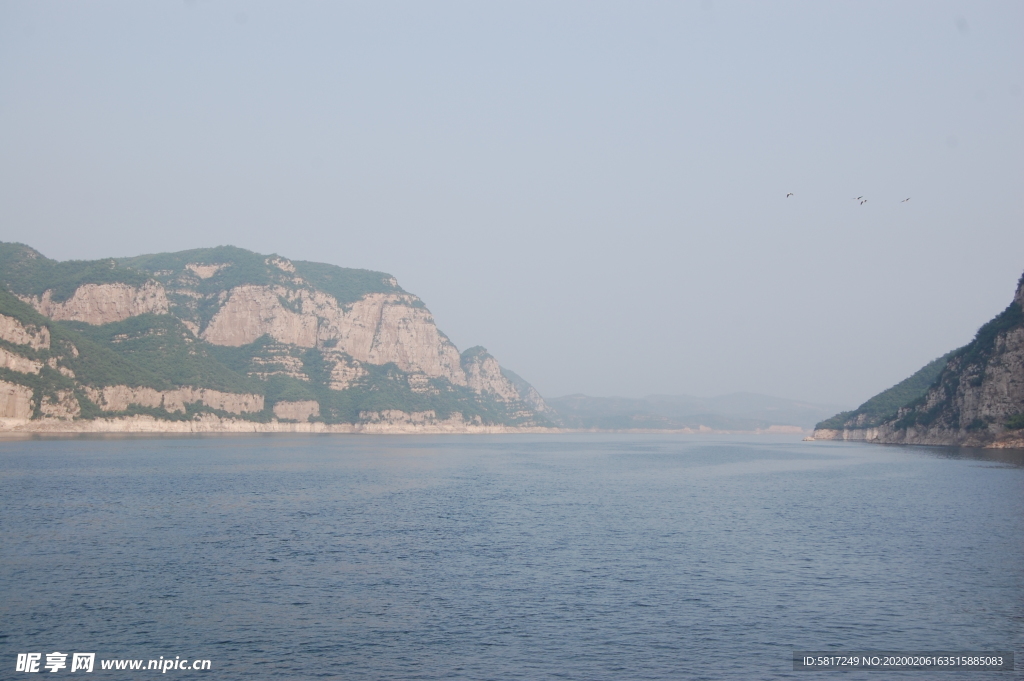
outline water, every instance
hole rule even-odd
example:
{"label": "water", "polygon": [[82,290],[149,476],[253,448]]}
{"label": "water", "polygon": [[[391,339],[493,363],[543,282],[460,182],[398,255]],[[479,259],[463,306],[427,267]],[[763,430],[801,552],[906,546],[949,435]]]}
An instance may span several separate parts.
{"label": "water", "polygon": [[[96,652],[97,659],[179,657],[211,660],[212,672],[168,671],[169,677],[235,679],[813,679],[822,672],[792,672],[793,649],[1012,650],[1024,655],[1024,462],[1021,452],[991,453],[736,437],[568,435],[427,437],[289,436],[36,440],[0,442],[0,678],[14,677],[16,652]],[[971,672],[970,679],[1023,678],[1024,658],[1013,672]],[[902,675],[846,672],[828,678],[879,680]],[[156,673],[101,671],[97,678],[147,678]],[[928,673],[904,672],[906,679],[931,678]]]}

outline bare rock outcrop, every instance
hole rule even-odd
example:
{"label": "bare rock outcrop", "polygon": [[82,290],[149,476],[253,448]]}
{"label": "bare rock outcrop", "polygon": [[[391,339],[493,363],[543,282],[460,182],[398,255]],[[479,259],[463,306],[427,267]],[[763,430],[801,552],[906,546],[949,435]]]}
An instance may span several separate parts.
{"label": "bare rock outcrop", "polygon": [[201,279],[207,279],[211,278],[221,270],[231,265],[222,263],[218,264],[189,263],[184,267]]}
{"label": "bare rock outcrop", "polygon": [[231,290],[226,301],[201,334],[202,339],[216,345],[239,346],[251,343],[266,334],[279,342],[309,348],[316,347],[318,321],[315,315],[299,313],[285,307],[282,303],[281,293],[288,293],[285,289],[277,290],[273,287],[246,285]]}
{"label": "bare rock outcrop", "polygon": [[294,265],[288,259],[277,256],[279,257],[271,257],[264,260],[267,264],[275,267],[286,273],[294,273],[295,269]]}
{"label": "bare rock outcrop", "polygon": [[441,392],[431,384],[431,378],[421,373],[413,373],[408,375],[408,383],[411,391],[415,393],[424,394],[438,394]]}
{"label": "bare rock outcrop", "polygon": [[191,404],[200,402],[209,407],[236,414],[261,412],[264,408],[265,400],[263,395],[240,393],[233,393],[201,388],[184,387],[165,393],[165,405],[171,404],[169,411],[184,411],[186,403]]}
{"label": "bare rock outcrop", "polygon": [[122,385],[115,385],[97,389],[88,386],[84,388],[87,397],[104,411],[124,411],[132,405],[155,408],[163,408],[163,392],[150,388],[134,388]]}
{"label": "bare rock outcrop", "polygon": [[67,301],[54,301],[52,290],[47,290],[42,296],[20,297],[42,314],[55,320],[80,321],[95,325],[121,321],[130,317],[148,313],[166,314],[170,308],[164,287],[156,281],[151,281],[138,288],[124,283],[86,284],[79,286]]}
{"label": "bare rock outcrop", "polygon": [[264,399],[263,395],[230,393],[207,389],[187,387],[166,391],[159,391],[151,388],[117,385],[100,388],[85,387],[86,396],[105,411],[125,411],[132,405],[154,408],[162,408],[169,412],[186,412],[185,405],[201,402],[206,406],[235,414],[249,413],[262,411],[264,407]]}
{"label": "bare rock outcrop", "polygon": [[34,350],[46,349],[50,347],[50,335],[48,327],[31,324],[24,324],[20,321],[12,317],[0,314],[0,338],[8,342],[19,345],[27,345]]}
{"label": "bare rock outcrop", "polygon": [[324,359],[332,366],[328,385],[331,390],[341,391],[347,389],[369,373],[347,354],[334,351],[323,351]]}
{"label": "bare rock outcrop", "polygon": [[275,345],[267,348],[259,355],[253,356],[251,360],[248,375],[262,379],[266,379],[271,376],[288,376],[306,382],[310,381],[309,376],[305,373],[302,359],[294,355],[289,347],[284,345]]}
{"label": "bare rock outcrop", "polygon": [[74,419],[79,416],[81,411],[79,402],[75,396],[73,390],[61,390],[54,395],[44,396],[40,405],[40,409],[44,417],[68,420]]}
{"label": "bare rock outcrop", "polygon": [[483,347],[476,347],[465,351],[462,356],[462,366],[467,378],[467,385],[476,392],[490,394],[505,402],[521,401],[521,397],[515,386],[505,377],[498,362]]}
{"label": "bare rock outcrop", "polygon": [[487,353],[486,349],[480,346],[466,350],[462,355],[462,365],[467,377],[468,386],[480,394],[492,396],[505,403],[515,403],[519,408],[515,416],[532,421],[538,414],[547,418],[557,417],[553,410],[547,405],[539,393],[527,382],[513,372],[503,369],[494,357]]}
{"label": "bare rock outcrop", "polygon": [[12,352],[0,347],[0,367],[6,368],[20,373],[33,374],[39,374],[43,365],[42,363]]}
{"label": "bare rock outcrop", "polygon": [[11,419],[30,419],[34,411],[33,390],[29,387],[0,380],[0,418]]}
{"label": "bare rock outcrop", "polygon": [[[420,412],[408,412],[397,410],[384,410],[380,411],[361,411],[359,415],[361,420],[366,423],[395,425],[398,424],[425,424],[437,421],[436,413],[432,410]],[[461,420],[461,413],[459,417]]]}
{"label": "bare rock outcrop", "polygon": [[276,417],[280,419],[303,422],[307,422],[320,415],[319,403],[312,400],[304,400],[300,401],[281,401],[276,403],[273,408],[273,412]]}
{"label": "bare rock outcrop", "polygon": [[402,371],[423,373],[427,376],[444,378],[455,385],[466,385],[466,377],[461,367],[459,351],[438,329],[430,312],[413,296],[407,294],[379,293],[367,295],[355,302],[342,308],[320,296],[314,297],[311,303],[323,320],[319,333],[319,340],[323,345],[345,352],[358,361],[379,365],[394,362]]}
{"label": "bare rock outcrop", "polygon": [[540,414],[553,414],[554,410],[549,407],[541,395],[532,385],[527,384],[524,386],[517,386],[517,391],[519,392],[521,400],[532,410]]}
{"label": "bare rock outcrop", "polygon": [[47,360],[46,365],[55,370],[66,377],[74,379],[76,375],[73,370],[60,364],[60,360],[65,359],[62,357],[51,357]]}
{"label": "bare rock outcrop", "polygon": [[380,365],[393,362],[403,371],[419,372],[431,377],[442,377],[456,385],[467,385],[458,350],[437,328],[432,316],[414,297],[407,294],[370,294],[347,306],[340,306],[332,296],[316,290],[266,286],[245,285],[231,289],[226,301],[201,334],[202,339],[217,345],[238,346],[250,344],[266,334],[278,342],[305,348],[321,347],[346,353],[357,361]]}

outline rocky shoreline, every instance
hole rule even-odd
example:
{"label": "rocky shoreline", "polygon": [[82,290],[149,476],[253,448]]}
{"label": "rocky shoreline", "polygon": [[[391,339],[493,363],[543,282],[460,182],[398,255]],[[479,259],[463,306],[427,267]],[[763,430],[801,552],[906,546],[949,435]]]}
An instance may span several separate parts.
{"label": "rocky shoreline", "polygon": [[971,447],[984,448],[1024,448],[1024,433],[1018,432],[1004,433],[994,439],[987,434],[965,433],[951,433],[945,430],[936,429],[932,431],[910,428],[903,430],[895,430],[889,427],[883,426],[874,428],[834,429],[816,429],[811,436],[805,439],[812,441],[861,441],[879,444],[892,444]]}
{"label": "rocky shoreline", "polygon": [[41,418],[0,418],[0,437],[12,435],[65,434],[125,434],[276,433],[348,434],[543,434],[576,433],[665,434],[712,434],[801,435],[809,431],[793,426],[777,426],[751,431],[730,431],[707,428],[661,429],[629,429],[609,430],[530,426],[487,425],[467,422],[457,417],[439,420],[415,414],[390,414],[385,412],[367,421],[353,424],[328,424],[320,422],[270,420],[266,422],[221,417],[213,414],[202,414],[193,419],[172,421],[141,415],[91,419]]}
{"label": "rocky shoreline", "polygon": [[240,419],[226,419],[207,414],[193,420],[169,421],[143,415],[85,420],[47,419],[0,419],[0,436],[14,434],[79,434],[96,433],[185,434],[212,433],[289,433],[390,434],[487,434],[564,432],[556,428],[472,424],[454,419],[443,421],[416,423],[373,422],[353,424],[328,424],[320,422],[289,422],[279,421],[259,422]]}

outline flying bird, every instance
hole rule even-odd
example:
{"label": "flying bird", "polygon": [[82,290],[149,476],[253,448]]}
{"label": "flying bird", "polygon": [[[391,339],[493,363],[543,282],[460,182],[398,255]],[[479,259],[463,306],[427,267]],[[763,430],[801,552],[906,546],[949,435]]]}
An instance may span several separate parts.
{"label": "flying bird", "polygon": [[863,196],[859,196],[853,199],[851,200],[857,200],[859,201],[864,198]]}
{"label": "flying bird", "polygon": [[860,205],[862,205],[866,203],[867,201],[867,199],[865,199],[860,201]]}
{"label": "flying bird", "polygon": [[795,195],[791,192],[789,193],[787,193],[786,198],[790,198],[788,197]]}
{"label": "flying bird", "polygon": [[908,202],[910,199],[910,197],[907,198],[901,201],[901,203],[906,202]]}

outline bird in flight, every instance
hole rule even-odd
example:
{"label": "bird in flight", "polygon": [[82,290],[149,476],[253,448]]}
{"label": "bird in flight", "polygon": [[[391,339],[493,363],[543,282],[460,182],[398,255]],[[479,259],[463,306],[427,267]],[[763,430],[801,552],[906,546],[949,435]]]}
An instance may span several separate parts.
{"label": "bird in flight", "polygon": [[860,201],[865,197],[861,196],[859,196],[853,199],[854,200]]}
{"label": "bird in flight", "polygon": [[901,203],[908,202],[910,199],[910,197],[907,198],[901,201]]}
{"label": "bird in flight", "polygon": [[862,205],[866,203],[867,201],[867,199],[864,199],[860,201],[860,205]]}
{"label": "bird in flight", "polygon": [[794,195],[794,193],[790,192],[791,193],[787,193],[786,198],[790,198],[789,197]]}

